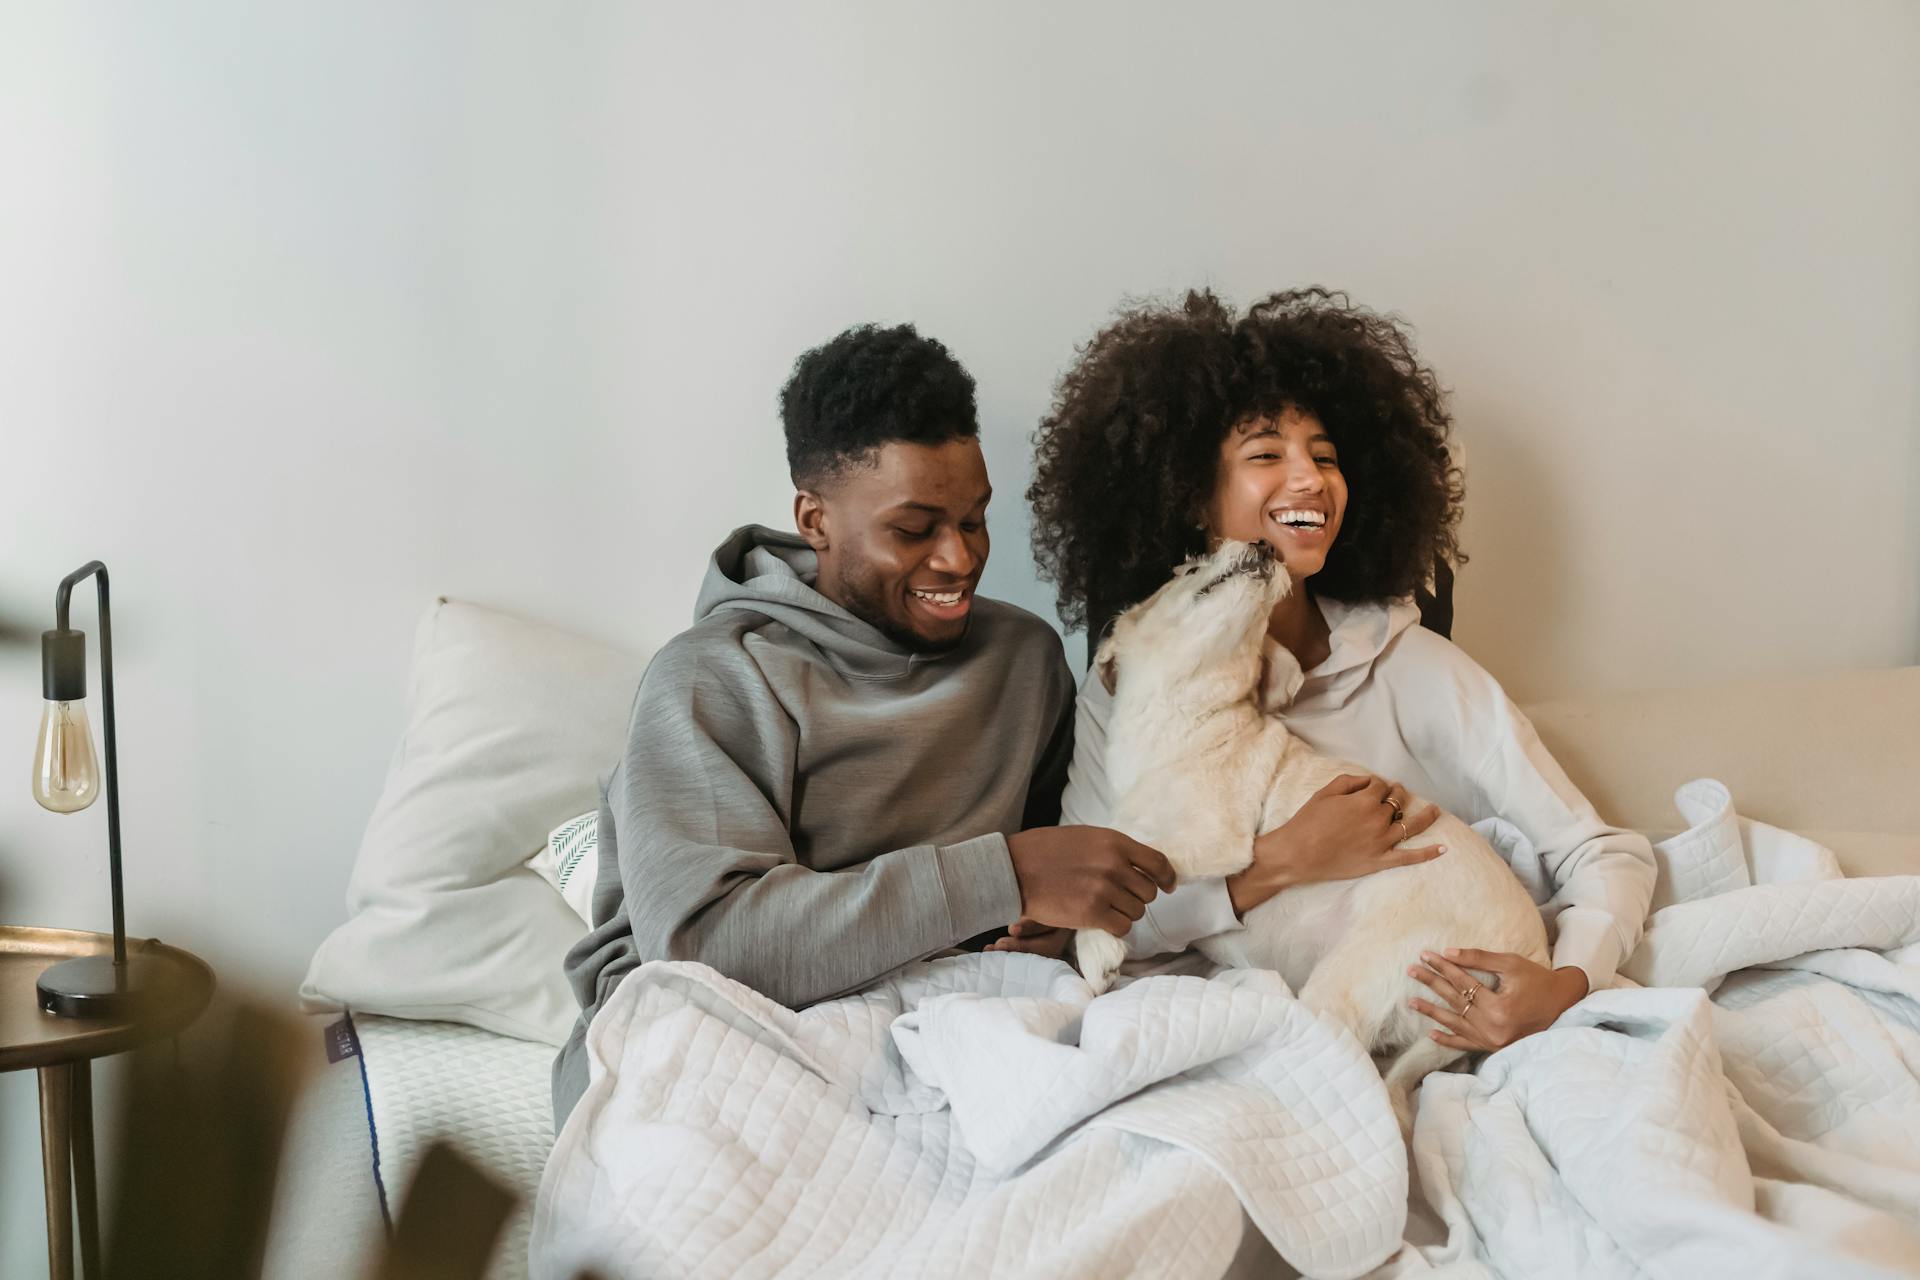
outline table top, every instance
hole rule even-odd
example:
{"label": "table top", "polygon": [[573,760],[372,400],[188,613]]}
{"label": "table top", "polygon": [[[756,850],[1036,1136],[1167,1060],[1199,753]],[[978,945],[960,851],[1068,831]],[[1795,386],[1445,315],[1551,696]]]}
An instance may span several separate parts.
{"label": "table top", "polygon": [[0,925],[0,1072],[106,1056],[176,1032],[192,1022],[208,1004],[215,984],[211,969],[195,955],[152,939],[127,939],[127,953],[169,965],[170,975],[164,997],[148,1003],[138,1013],[120,1017],[78,1018],[49,1014],[39,1007],[36,983],[44,969],[64,959],[112,953],[112,935],[74,930]]}

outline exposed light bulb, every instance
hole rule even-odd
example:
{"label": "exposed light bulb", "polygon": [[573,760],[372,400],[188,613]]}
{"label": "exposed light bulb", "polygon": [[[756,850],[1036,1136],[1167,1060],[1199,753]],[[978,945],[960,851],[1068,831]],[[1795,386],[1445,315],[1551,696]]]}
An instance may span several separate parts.
{"label": "exposed light bulb", "polygon": [[62,813],[78,812],[92,804],[99,794],[99,769],[83,699],[46,702],[35,755],[33,794],[38,803],[49,810]]}

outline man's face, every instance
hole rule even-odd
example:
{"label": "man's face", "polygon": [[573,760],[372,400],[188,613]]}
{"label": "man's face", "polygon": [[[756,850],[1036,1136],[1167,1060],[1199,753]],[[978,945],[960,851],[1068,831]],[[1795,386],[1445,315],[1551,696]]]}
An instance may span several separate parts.
{"label": "man's face", "polygon": [[867,464],[852,466],[822,484],[820,490],[796,495],[796,524],[819,555],[818,591],[902,645],[920,652],[942,652],[957,646],[966,635],[975,589],[990,552],[985,513],[992,494],[977,438],[959,438],[936,446],[893,441],[877,449]]}

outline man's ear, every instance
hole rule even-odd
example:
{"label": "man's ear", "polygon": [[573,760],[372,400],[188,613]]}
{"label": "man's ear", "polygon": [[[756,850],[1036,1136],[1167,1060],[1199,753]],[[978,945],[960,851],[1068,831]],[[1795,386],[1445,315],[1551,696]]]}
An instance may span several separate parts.
{"label": "man's ear", "polygon": [[826,506],[819,493],[808,490],[800,490],[795,493],[794,506],[795,529],[816,553],[826,552],[830,544]]}

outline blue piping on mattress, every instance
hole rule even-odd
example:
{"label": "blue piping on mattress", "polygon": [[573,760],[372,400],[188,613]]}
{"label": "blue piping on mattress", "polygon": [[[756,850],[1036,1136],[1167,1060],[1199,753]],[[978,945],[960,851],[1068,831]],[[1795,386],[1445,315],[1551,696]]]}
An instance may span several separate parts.
{"label": "blue piping on mattress", "polygon": [[349,1033],[354,1039],[356,1050],[355,1057],[360,1076],[372,1157],[372,1172],[384,1224],[389,1235],[393,1229],[393,1218],[389,1207],[387,1192],[382,1178],[378,1134],[375,1125],[364,1050],[359,1041],[350,1010],[343,1010]]}

